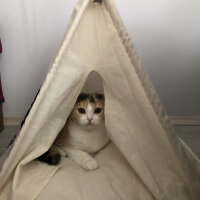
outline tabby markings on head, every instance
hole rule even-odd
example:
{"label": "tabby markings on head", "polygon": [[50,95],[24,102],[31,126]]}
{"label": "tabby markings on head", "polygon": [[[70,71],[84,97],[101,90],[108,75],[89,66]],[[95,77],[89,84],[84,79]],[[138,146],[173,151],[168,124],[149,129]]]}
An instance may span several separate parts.
{"label": "tabby markings on head", "polygon": [[104,123],[104,95],[102,94],[97,93],[91,94],[85,93],[81,93],[78,97],[75,105],[69,117],[69,122],[73,122],[78,125],[87,127],[86,126],[91,128],[92,127],[87,125],[91,125],[95,126]]}
{"label": "tabby markings on head", "polygon": [[102,94],[97,93],[91,94],[85,93],[81,93],[78,97],[76,103],[80,103],[80,102],[85,100],[89,100],[89,102],[94,103],[95,103],[95,99],[99,100],[100,101],[104,101],[104,95]]}

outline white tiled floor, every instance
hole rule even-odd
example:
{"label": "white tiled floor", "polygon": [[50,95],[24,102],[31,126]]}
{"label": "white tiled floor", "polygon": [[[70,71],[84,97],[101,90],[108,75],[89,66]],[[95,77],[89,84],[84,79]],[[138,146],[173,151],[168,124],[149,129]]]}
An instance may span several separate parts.
{"label": "white tiled floor", "polygon": [[200,126],[176,126],[175,128],[179,137],[181,137],[185,142],[200,159]]}
{"label": "white tiled floor", "polygon": [[15,134],[19,132],[20,129],[19,126],[9,126],[5,127],[4,131],[0,133],[0,155],[1,155],[8,145],[13,138]]}

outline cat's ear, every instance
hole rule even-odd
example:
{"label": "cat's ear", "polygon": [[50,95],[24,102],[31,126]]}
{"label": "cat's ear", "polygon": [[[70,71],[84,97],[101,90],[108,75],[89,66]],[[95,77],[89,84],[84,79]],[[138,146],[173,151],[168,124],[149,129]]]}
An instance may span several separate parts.
{"label": "cat's ear", "polygon": [[104,101],[105,98],[104,95],[105,94],[95,93],[95,96],[98,100],[103,101]]}
{"label": "cat's ear", "polygon": [[85,93],[81,93],[80,95],[79,93],[78,99],[77,97],[76,103],[79,103],[87,99],[89,99],[90,95],[90,94]]}

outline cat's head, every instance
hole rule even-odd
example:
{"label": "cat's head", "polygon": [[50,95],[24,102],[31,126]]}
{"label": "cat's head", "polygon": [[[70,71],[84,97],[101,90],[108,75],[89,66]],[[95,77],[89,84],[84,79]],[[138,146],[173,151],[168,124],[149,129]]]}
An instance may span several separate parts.
{"label": "cat's head", "polygon": [[76,103],[70,115],[70,120],[78,125],[90,128],[100,125],[104,123],[104,95],[99,93],[91,94],[81,93],[77,99]]}

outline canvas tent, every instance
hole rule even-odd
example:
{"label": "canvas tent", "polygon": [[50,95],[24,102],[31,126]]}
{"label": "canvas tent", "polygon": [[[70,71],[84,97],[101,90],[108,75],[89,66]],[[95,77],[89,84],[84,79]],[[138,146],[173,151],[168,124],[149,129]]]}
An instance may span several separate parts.
{"label": "canvas tent", "polygon": [[[101,5],[89,0],[80,0],[75,8],[60,48],[43,85],[20,133],[2,156],[0,162],[0,200],[44,200],[48,199],[59,200],[65,199],[82,200],[114,200],[118,199],[129,200],[186,200],[197,199],[200,195],[200,162],[185,144],[176,135],[165,113],[158,97],[147,75],[141,65],[136,51],[127,33],[115,6],[113,0],[103,0]],[[64,124],[81,90],[92,91],[98,91],[103,89],[105,96],[105,119],[107,131],[112,143],[96,155],[101,167],[94,171],[85,171],[68,158],[63,158],[60,166],[51,166],[34,159],[48,150]]]}

